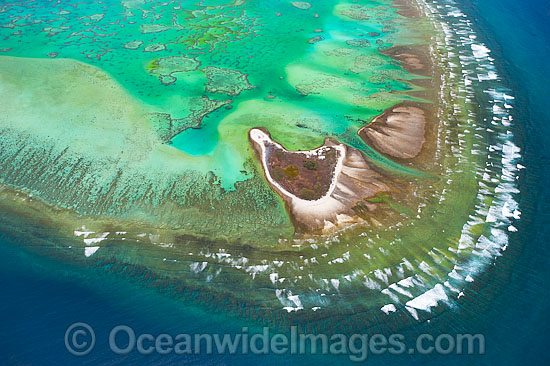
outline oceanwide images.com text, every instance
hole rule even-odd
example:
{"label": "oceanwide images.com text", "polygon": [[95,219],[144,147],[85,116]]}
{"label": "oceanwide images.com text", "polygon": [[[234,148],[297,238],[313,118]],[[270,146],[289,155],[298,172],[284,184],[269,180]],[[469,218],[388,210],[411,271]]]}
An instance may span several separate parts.
{"label": "oceanwide images.com text", "polygon": [[[211,354],[251,354],[255,355],[268,354],[302,354],[347,355],[352,362],[364,362],[370,355],[437,354],[441,355],[454,354],[485,354],[485,337],[480,334],[441,334],[436,336],[429,334],[421,334],[411,341],[401,334],[384,335],[380,334],[369,335],[361,334],[346,335],[342,334],[299,334],[296,326],[290,327],[288,333],[271,332],[270,328],[264,327],[262,333],[252,332],[246,327],[242,328],[241,333],[225,334],[150,334],[146,333],[138,334],[128,325],[119,325],[112,328],[108,335],[108,346],[115,355],[125,355],[135,352],[145,355],[156,353],[162,355]],[[68,327],[65,336],[65,346],[70,353],[76,356],[84,356],[92,352],[96,344],[96,335],[92,327],[85,323],[75,323]]]}

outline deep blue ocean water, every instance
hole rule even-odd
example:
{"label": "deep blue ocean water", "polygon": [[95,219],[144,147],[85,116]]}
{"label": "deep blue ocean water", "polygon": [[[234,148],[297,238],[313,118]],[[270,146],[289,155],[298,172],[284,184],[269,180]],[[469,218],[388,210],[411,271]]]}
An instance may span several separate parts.
{"label": "deep blue ocean water", "polygon": [[[426,358],[421,356],[371,357],[366,364],[397,364],[550,365],[550,359],[550,263],[550,194],[550,118],[548,114],[550,77],[550,3],[546,0],[462,0],[458,2],[474,20],[484,40],[492,50],[501,74],[506,76],[507,83],[517,97],[515,122],[523,153],[523,165],[528,166],[521,181],[521,206],[523,214],[518,233],[512,235],[510,245],[522,248],[510,264],[510,274],[487,310],[475,319],[458,319],[469,332],[485,334],[487,342],[487,354],[479,357],[449,356]],[[323,357],[308,358],[293,356],[192,356],[178,357],[130,355],[114,357],[107,347],[106,335],[115,324],[129,324],[138,332],[159,333],[212,333],[237,332],[243,326],[254,326],[239,320],[189,307],[156,292],[113,275],[72,266],[26,252],[21,245],[0,236],[0,365],[106,365],[125,364],[278,365],[339,364],[347,359]],[[66,352],[63,338],[67,326],[79,320],[94,326],[98,338],[95,350],[87,357],[77,358]],[[440,329],[445,329],[445,324],[439,324]]]}
{"label": "deep blue ocean water", "polygon": [[465,0],[466,11],[474,16],[489,47],[494,50],[499,65],[508,79],[508,83],[518,97],[518,112],[515,117],[519,135],[522,139],[524,165],[528,167],[521,183],[521,205],[524,210],[521,231],[513,239],[523,246],[522,254],[517,258],[508,287],[502,288],[502,296],[496,301],[488,318],[492,323],[485,332],[486,336],[495,345],[495,349],[487,355],[487,364],[525,365],[550,365],[550,262],[550,216],[548,212],[550,205],[550,171],[548,167],[550,160],[550,117],[548,110],[550,99],[548,92],[550,81],[550,2],[543,0]]}

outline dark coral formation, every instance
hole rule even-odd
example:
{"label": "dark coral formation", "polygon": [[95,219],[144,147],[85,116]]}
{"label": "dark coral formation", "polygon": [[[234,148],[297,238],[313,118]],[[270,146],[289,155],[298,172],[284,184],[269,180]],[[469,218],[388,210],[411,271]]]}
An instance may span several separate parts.
{"label": "dark coral formation", "polygon": [[213,67],[207,67],[201,70],[201,71],[205,72],[208,81],[206,85],[206,91],[213,93],[223,93],[232,96],[237,96],[243,91],[252,89],[256,87],[249,83],[247,75],[235,70]]}
{"label": "dark coral formation", "polygon": [[369,47],[371,46],[371,42],[369,40],[360,38],[358,39],[354,39],[348,40],[347,39],[346,44],[349,45],[353,47]]}
{"label": "dark coral formation", "polygon": [[159,76],[159,80],[165,85],[169,85],[177,81],[177,73],[196,71],[201,63],[194,58],[178,56],[173,57],[168,57],[156,59],[149,64],[148,67],[150,73]]}
{"label": "dark coral formation", "polygon": [[152,43],[154,44],[147,45],[144,49],[143,51],[146,52],[157,52],[161,51],[166,50],[166,45],[162,43]]}
{"label": "dark coral formation", "polygon": [[225,100],[223,101],[215,100],[203,96],[203,97],[194,99],[190,103],[190,108],[189,113],[185,118],[173,119],[170,114],[164,113],[154,113],[147,115],[153,125],[159,136],[164,142],[170,142],[172,138],[189,128],[199,128],[204,117],[223,106],[229,105],[233,100]]}
{"label": "dark coral formation", "polygon": [[123,47],[127,49],[137,49],[145,42],[138,40],[134,40],[126,43]]}
{"label": "dark coral formation", "polygon": [[325,37],[319,36],[315,36],[308,40],[308,43],[313,44],[317,43],[325,39],[323,38]]}
{"label": "dark coral formation", "polygon": [[360,5],[353,5],[343,10],[342,10],[341,14],[347,17],[357,21],[362,21],[367,20],[371,17],[370,16],[368,12],[369,9],[364,7]]}
{"label": "dark coral formation", "polygon": [[306,10],[310,9],[312,5],[308,2],[298,1],[294,1],[290,4],[295,7],[302,10]]}

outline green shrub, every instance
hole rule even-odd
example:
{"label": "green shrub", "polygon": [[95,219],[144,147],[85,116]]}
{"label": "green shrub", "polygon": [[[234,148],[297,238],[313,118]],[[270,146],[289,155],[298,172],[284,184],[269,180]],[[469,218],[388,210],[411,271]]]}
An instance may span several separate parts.
{"label": "green shrub", "polygon": [[303,165],[306,169],[311,170],[317,170],[317,162],[311,160],[307,160],[303,162]]}
{"label": "green shrub", "polygon": [[285,174],[285,171],[279,166],[275,166],[272,170],[272,175],[274,180],[279,181],[280,181],[284,178]]}
{"label": "green shrub", "polygon": [[310,189],[306,188],[302,188],[300,192],[300,196],[302,199],[309,200],[315,200],[317,197],[314,191]]}
{"label": "green shrub", "polygon": [[299,171],[294,165],[290,164],[292,165],[287,166],[284,170],[285,175],[290,179],[296,178],[299,174]]}

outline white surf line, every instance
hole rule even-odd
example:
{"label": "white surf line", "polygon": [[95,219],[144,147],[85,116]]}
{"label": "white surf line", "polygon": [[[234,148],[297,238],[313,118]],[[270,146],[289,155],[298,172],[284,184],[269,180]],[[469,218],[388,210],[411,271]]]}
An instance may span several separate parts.
{"label": "white surf line", "polygon": [[[511,91],[499,84],[500,78],[489,48],[478,40],[473,28],[473,24],[464,13],[459,10],[455,2],[451,0],[438,1],[430,5],[424,0],[418,0],[426,15],[442,26],[444,33],[443,46],[449,46],[454,51],[448,51],[448,56],[458,56],[460,65],[454,65],[462,69],[456,73],[463,75],[464,85],[461,91],[466,93],[466,102],[472,102],[474,97],[473,87],[477,87],[492,98],[488,101],[492,115],[489,127],[480,127],[472,122],[471,127],[476,129],[485,128],[492,140],[486,148],[478,144],[474,145],[478,155],[486,151],[489,155],[485,168],[478,169],[476,174],[480,178],[478,194],[476,198],[476,211],[464,225],[459,241],[457,254],[470,253],[480,260],[476,261],[472,258],[459,266],[458,262],[448,276],[450,280],[443,283],[448,290],[458,293],[458,298],[465,295],[460,289],[464,287],[464,282],[474,282],[473,275],[481,271],[488,261],[501,255],[507,248],[509,238],[506,231],[513,232],[518,231],[512,222],[520,219],[519,203],[515,196],[519,191],[517,184],[519,170],[524,168],[519,162],[521,158],[520,149],[514,144],[512,131],[507,128],[511,125],[512,117],[509,110],[513,109],[513,96],[508,95]],[[490,235],[482,235],[477,239],[470,231],[472,227],[488,222],[491,226]],[[483,204],[487,198],[492,198],[489,206]],[[496,187],[493,191],[488,188],[496,183]],[[502,152],[501,157],[495,159],[499,151]],[[500,165],[492,166],[499,159]],[[476,117],[470,113],[469,117]]]}
{"label": "white surf line", "polygon": [[99,250],[100,247],[98,246],[91,246],[93,247],[88,247],[84,248],[84,251],[85,257],[89,257],[96,253],[98,249]]}

